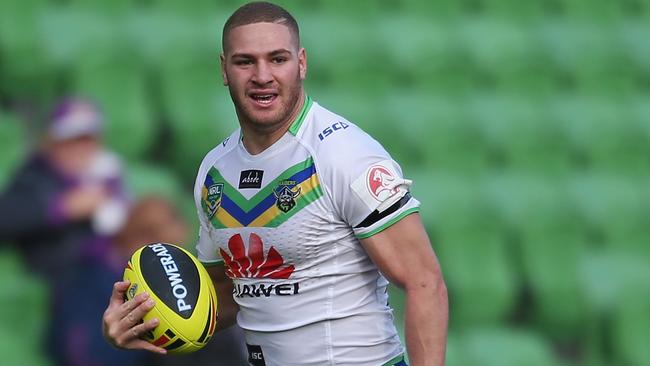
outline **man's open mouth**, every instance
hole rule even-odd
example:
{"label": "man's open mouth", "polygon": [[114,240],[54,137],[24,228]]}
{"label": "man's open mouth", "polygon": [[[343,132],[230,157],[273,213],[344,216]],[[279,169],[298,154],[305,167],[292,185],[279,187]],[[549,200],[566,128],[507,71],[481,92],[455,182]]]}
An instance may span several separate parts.
{"label": "man's open mouth", "polygon": [[278,95],[274,93],[251,93],[253,94],[249,94],[249,97],[258,104],[263,106],[267,106],[273,103],[273,102],[277,97]]}

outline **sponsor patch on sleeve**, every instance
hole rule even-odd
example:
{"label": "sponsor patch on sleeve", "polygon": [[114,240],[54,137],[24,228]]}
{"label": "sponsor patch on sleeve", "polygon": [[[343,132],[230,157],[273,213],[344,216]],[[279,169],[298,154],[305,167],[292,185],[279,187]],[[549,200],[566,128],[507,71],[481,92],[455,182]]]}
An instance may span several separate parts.
{"label": "sponsor patch on sleeve", "polygon": [[371,211],[377,210],[380,212],[389,207],[408,192],[408,188],[412,182],[402,178],[395,167],[395,163],[390,160],[384,160],[369,167],[351,184],[351,188]]}

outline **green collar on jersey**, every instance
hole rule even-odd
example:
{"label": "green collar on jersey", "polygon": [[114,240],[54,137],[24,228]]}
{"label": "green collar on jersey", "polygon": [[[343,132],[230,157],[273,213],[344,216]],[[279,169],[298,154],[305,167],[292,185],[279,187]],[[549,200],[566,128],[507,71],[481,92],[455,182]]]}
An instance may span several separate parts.
{"label": "green collar on jersey", "polygon": [[288,130],[291,134],[295,136],[299,130],[302,124],[303,123],[308,112],[313,103],[311,97],[307,95],[301,110],[298,116],[294,122],[290,126]]}

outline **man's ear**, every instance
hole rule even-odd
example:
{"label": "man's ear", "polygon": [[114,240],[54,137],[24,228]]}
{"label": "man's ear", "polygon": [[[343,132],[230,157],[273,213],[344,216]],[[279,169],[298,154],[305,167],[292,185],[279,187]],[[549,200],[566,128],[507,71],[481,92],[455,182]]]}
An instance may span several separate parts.
{"label": "man's ear", "polygon": [[306,51],[304,48],[300,48],[299,53],[298,51],[299,71],[299,75],[301,80],[305,80],[307,73],[307,56]]}
{"label": "man's ear", "polygon": [[221,72],[224,86],[228,86],[228,82],[227,75],[225,70],[226,64],[225,66],[226,61],[225,56],[222,52],[220,55],[220,60]]}

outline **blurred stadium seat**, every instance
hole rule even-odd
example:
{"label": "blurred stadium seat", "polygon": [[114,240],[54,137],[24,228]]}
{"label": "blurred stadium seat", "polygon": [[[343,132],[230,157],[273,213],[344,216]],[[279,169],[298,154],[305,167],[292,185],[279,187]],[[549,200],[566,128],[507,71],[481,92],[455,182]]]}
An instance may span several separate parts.
{"label": "blurred stadium seat", "polygon": [[[414,182],[412,194],[422,202],[421,214],[440,260],[450,292],[451,309],[449,365],[648,365],[648,304],[644,298],[650,266],[650,103],[650,3],[646,0],[594,1],[588,0],[492,0],[282,1],[297,16],[309,62],[307,93],[317,101],[362,127],[385,146]],[[108,144],[126,157],[126,182],[137,197],[156,193],[171,199],[181,208],[196,233],[196,218],[191,191],[200,158],[237,127],[236,115],[226,88],[222,86],[218,61],[221,28],[228,14],[245,1],[117,0],[3,0],[0,9],[0,186],[17,166],[30,144],[19,117],[25,104],[38,110],[62,96],[74,93],[94,98],[106,112]],[[0,273],[10,276],[0,282],[0,365],[47,365],[30,342],[24,343],[2,326],[16,323],[15,297],[23,300],[29,312],[38,312],[45,291],[25,276],[7,253],[0,253]],[[35,316],[20,336],[37,342],[43,320]],[[390,290],[398,321],[404,304],[400,291]]]}
{"label": "blurred stadium seat", "polygon": [[106,122],[105,137],[107,144],[117,152],[130,159],[144,158],[151,148],[155,146],[156,123],[153,119],[154,115],[150,107],[150,101],[148,93],[147,76],[138,63],[129,63],[127,59],[116,56],[103,60],[90,60],[84,64],[79,63],[75,71],[73,90],[75,94],[89,97],[96,101],[104,113]]}
{"label": "blurred stadium seat", "polygon": [[650,289],[647,285],[647,277],[642,285],[631,286],[630,290],[622,295],[619,299],[619,305],[614,319],[612,340],[617,363],[638,366],[646,365],[650,364],[650,348],[646,346],[650,343],[650,297],[641,295],[641,293],[647,294]]}
{"label": "blurred stadium seat", "polygon": [[0,2],[0,53],[0,93],[11,95],[14,99],[40,103],[46,102],[55,95],[57,84],[57,75],[44,51],[45,44],[41,36],[39,25],[40,18],[44,15],[47,2],[43,0],[8,0]]}
{"label": "blurred stadium seat", "polygon": [[174,60],[163,66],[161,81],[164,105],[167,109],[167,121],[171,134],[171,142],[169,156],[175,170],[184,181],[193,183],[195,174],[202,159],[211,149],[231,134],[238,126],[235,112],[226,89],[222,83],[215,51],[215,58],[196,62],[189,57],[185,59]]}
{"label": "blurred stadium seat", "polygon": [[48,302],[47,304],[48,293],[43,282],[31,275],[24,267],[17,253],[3,245],[0,254],[0,352],[3,356],[2,363],[8,365],[34,365],[39,366],[48,364],[40,348],[46,328]]}
{"label": "blurred stadium seat", "polygon": [[24,122],[15,116],[0,109],[0,191],[12,175],[13,172],[21,163],[28,149],[27,142],[27,137],[24,128]]}
{"label": "blurred stadium seat", "polygon": [[546,176],[565,176],[571,173],[570,147],[567,139],[563,136],[561,127],[547,114],[543,102],[531,95],[521,95],[476,93],[468,103],[467,110],[475,121],[494,159],[498,159],[503,168],[513,172],[533,174],[542,174]]}
{"label": "blurred stadium seat", "polygon": [[591,230],[599,234],[607,247],[626,253],[630,252],[642,255],[646,254],[650,255],[650,248],[647,241],[650,236],[650,195],[647,189],[647,179],[632,179],[619,176],[603,174],[596,174],[592,175],[577,176],[572,179],[572,196],[583,219]]}
{"label": "blurred stadium seat", "polygon": [[509,249],[505,231],[501,221],[483,194],[480,181],[475,180],[469,181],[460,176],[429,175],[431,176],[415,175],[414,179],[419,187],[414,193],[423,204],[423,215],[432,233],[433,246],[439,256],[450,292],[451,319],[450,323],[452,328],[459,329],[481,325],[496,325],[506,320],[514,309],[519,283],[513,259],[508,254]]}
{"label": "blurred stadium seat", "polygon": [[536,324],[547,334],[555,339],[564,340],[579,337],[585,323],[587,314],[590,309],[578,275],[578,264],[583,253],[587,250],[587,233],[563,181],[535,176],[522,176],[515,179],[508,188],[513,211],[509,213],[515,222],[520,242],[520,248],[525,281],[531,288],[534,306],[532,311]]}
{"label": "blurred stadium seat", "polygon": [[518,366],[522,365],[533,366],[559,366],[563,364],[553,354],[552,345],[540,335],[525,330],[494,328],[474,328],[461,335],[461,340],[465,356],[468,361],[465,365],[500,366]]}

